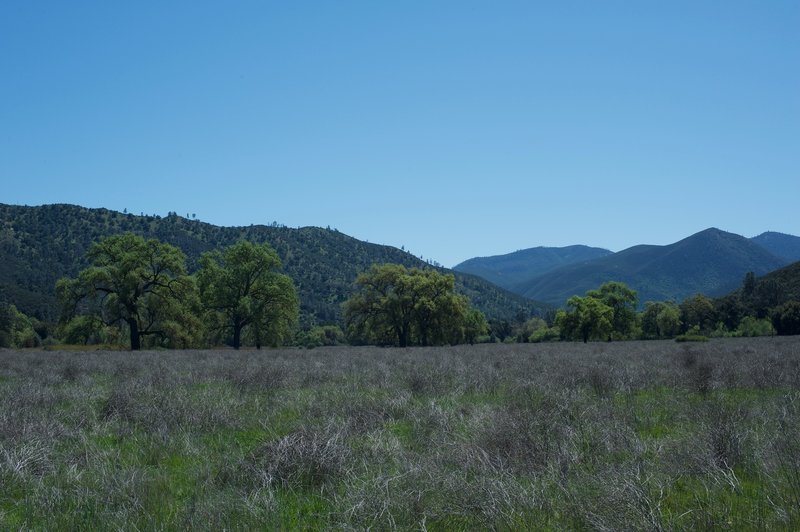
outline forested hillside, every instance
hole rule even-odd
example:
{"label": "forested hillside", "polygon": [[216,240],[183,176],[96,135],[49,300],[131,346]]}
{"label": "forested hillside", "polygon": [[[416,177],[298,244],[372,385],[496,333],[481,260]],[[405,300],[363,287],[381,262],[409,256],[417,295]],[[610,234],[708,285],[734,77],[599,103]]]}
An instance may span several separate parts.
{"label": "forested hillside", "polygon": [[[175,245],[186,253],[190,272],[197,269],[199,257],[203,252],[228,246],[242,239],[258,243],[269,243],[279,254],[285,271],[295,282],[301,302],[301,320],[303,324],[338,322],[342,303],[353,293],[353,283],[357,275],[377,263],[396,263],[411,267],[426,266],[423,261],[397,248],[363,242],[335,230],[310,227],[296,229],[276,225],[252,225],[248,227],[220,227],[172,214],[165,217],[127,214],[103,209],[91,209],[63,204],[29,207],[0,204],[0,299],[13,303],[24,313],[51,321],[57,314],[54,285],[59,278],[74,275],[87,266],[86,252],[92,243],[107,235],[130,232]],[[455,272],[457,290],[465,295],[491,319],[512,319],[537,315],[545,310],[544,306],[501,289],[480,278]]]}

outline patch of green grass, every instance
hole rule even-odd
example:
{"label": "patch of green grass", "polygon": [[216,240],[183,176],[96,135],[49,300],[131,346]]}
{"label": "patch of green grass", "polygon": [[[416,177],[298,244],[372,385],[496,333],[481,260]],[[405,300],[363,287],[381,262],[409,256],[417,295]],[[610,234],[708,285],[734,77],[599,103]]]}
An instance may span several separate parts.
{"label": "patch of green grass", "polygon": [[614,398],[615,405],[633,419],[636,432],[641,438],[660,439],[678,435],[687,430],[686,421],[681,416],[681,409],[687,406],[680,402],[687,397],[676,394],[676,390],[663,387],[648,389],[642,389],[630,394],[617,394]]}
{"label": "patch of green grass", "polygon": [[742,524],[749,523],[745,528],[756,529],[783,528],[780,515],[776,513],[769,499],[771,488],[765,482],[751,478],[736,477],[735,485],[722,482],[710,483],[701,478],[689,478],[683,477],[674,482],[665,492],[662,506],[665,517],[679,527],[692,529],[703,528],[742,529]]}
{"label": "patch of green grass", "polygon": [[390,433],[397,437],[406,448],[410,448],[414,446],[415,440],[415,425],[409,420],[400,420],[387,423],[386,428]]}

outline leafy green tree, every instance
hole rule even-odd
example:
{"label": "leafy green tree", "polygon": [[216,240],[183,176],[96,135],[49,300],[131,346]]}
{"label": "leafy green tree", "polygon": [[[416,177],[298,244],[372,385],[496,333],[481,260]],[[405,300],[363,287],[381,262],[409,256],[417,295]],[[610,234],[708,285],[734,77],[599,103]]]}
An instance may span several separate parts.
{"label": "leafy green tree", "polygon": [[646,302],[644,310],[641,315],[641,326],[643,335],[647,338],[672,338],[680,333],[681,323],[680,317],[681,315],[680,309],[675,303],[669,302]]}
{"label": "leafy green tree", "polygon": [[752,316],[745,316],[741,321],[734,334],[736,336],[752,337],[763,336],[772,336],[776,332],[771,321],[765,318],[759,319]]}
{"label": "leafy green tree", "polygon": [[666,338],[672,338],[680,334],[682,324],[681,319],[681,312],[679,307],[673,303],[667,303],[663,309],[657,315],[656,320],[660,336]]}
{"label": "leafy green tree", "polygon": [[748,313],[755,314],[754,310],[749,310],[742,297],[738,297],[733,294],[713,300],[714,311],[717,321],[722,323],[727,329],[732,330],[736,329],[741,321]]}
{"label": "leafy green tree", "polygon": [[771,316],[772,323],[778,335],[796,335],[800,334],[800,302],[796,301],[789,301],[773,309]]}
{"label": "leafy green tree", "polygon": [[715,309],[713,302],[707,297],[701,294],[698,294],[683,301],[680,306],[681,314],[681,319],[684,331],[692,329],[698,330],[702,332],[708,332],[713,330],[717,321]]}
{"label": "leafy green tree", "polygon": [[363,341],[397,345],[403,348],[414,344],[429,345],[461,342],[467,334],[475,338],[485,328],[479,316],[472,314],[466,297],[455,293],[454,275],[444,275],[433,269],[408,268],[397,264],[374,265],[366,272],[359,275],[356,282],[357,292],[344,305],[345,317],[350,335]]}
{"label": "leafy green tree", "polygon": [[611,281],[603,284],[599,289],[588,291],[586,296],[597,299],[612,309],[611,328],[607,339],[623,339],[631,336],[636,326],[636,309],[638,302],[637,293],[621,282]]}
{"label": "leafy green tree", "polygon": [[534,317],[520,323],[514,328],[514,332],[517,338],[517,342],[524,343],[529,342],[531,337],[536,331],[547,328],[547,322],[543,319],[538,317]]}
{"label": "leafy green tree", "polygon": [[37,331],[42,324],[37,320],[26,315],[18,310],[14,304],[0,304],[0,347],[11,347],[16,348],[35,347],[40,345],[42,337]]}
{"label": "leafy green tree", "polygon": [[567,311],[561,310],[556,314],[556,325],[560,330],[563,337],[567,339],[580,339],[585,343],[592,339],[604,339],[609,337],[613,330],[614,309],[595,297],[588,296],[582,297],[576,295],[571,297],[566,304],[570,307]]}
{"label": "leafy green tree", "polygon": [[124,324],[128,327],[131,350],[141,349],[143,338],[152,336],[165,339],[174,333],[175,325],[181,323],[188,313],[184,302],[192,299],[195,288],[191,278],[186,275],[185,256],[179,249],[154,239],[148,240],[130,233],[106,237],[91,246],[87,255],[92,265],[73,279],[63,278],[57,284],[57,292],[62,305],[62,321],[67,322],[77,314],[93,314],[106,325]]}
{"label": "leafy green tree", "polygon": [[486,335],[489,329],[485,316],[481,311],[475,308],[470,308],[467,312],[464,318],[463,333],[464,341],[472,345],[477,341],[480,336]]}
{"label": "leafy green tree", "polygon": [[258,347],[264,344],[277,345],[287,338],[298,319],[299,306],[297,293],[291,278],[279,272],[281,264],[277,254],[268,244],[256,245],[247,241],[241,241],[220,252],[205,253],[200,260],[201,267],[196,276],[203,306],[209,311],[219,330],[230,331],[234,348],[239,350],[245,330],[251,342]]}

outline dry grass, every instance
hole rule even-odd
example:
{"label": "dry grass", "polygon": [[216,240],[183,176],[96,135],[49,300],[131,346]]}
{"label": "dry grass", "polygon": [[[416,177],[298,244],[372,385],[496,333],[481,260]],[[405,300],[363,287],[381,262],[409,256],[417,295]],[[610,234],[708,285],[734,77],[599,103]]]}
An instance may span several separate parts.
{"label": "dry grass", "polygon": [[641,342],[581,344],[489,345],[410,349],[332,348],[309,350],[146,352],[0,351],[0,529],[178,529],[333,528],[467,529],[522,528],[619,530],[799,528],[800,514],[800,338],[719,339],[708,343]]}

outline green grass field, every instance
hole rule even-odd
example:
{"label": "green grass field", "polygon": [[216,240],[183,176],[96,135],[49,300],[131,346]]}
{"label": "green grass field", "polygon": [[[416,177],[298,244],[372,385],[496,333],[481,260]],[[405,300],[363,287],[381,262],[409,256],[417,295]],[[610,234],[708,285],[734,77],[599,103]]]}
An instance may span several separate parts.
{"label": "green grass field", "polygon": [[800,337],[714,340],[707,343],[645,342],[488,345],[409,349],[353,348],[248,351],[62,352],[0,350],[0,530],[54,530],[315,529],[320,528],[479,529],[800,529]]}

